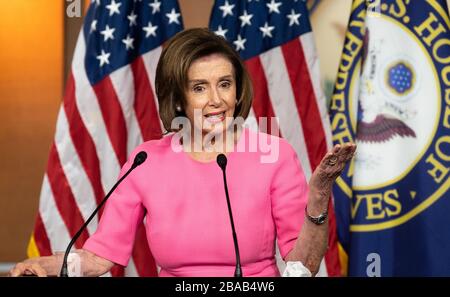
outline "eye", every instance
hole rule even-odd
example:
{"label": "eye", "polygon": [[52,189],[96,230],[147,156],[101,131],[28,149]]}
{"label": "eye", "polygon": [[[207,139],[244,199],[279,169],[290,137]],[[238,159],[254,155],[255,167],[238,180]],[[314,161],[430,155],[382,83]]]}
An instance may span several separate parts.
{"label": "eye", "polygon": [[201,85],[195,85],[192,89],[195,93],[199,93],[205,90],[205,87]]}
{"label": "eye", "polygon": [[223,81],[220,85],[220,87],[225,88],[230,88],[231,86],[231,82],[229,81]]}

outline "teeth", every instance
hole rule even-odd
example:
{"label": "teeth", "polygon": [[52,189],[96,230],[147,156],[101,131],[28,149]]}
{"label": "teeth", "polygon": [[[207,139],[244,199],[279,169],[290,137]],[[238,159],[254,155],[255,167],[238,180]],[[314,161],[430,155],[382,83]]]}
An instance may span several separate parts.
{"label": "teeth", "polygon": [[223,113],[219,113],[221,114],[211,115],[206,115],[206,117],[213,118],[218,118],[223,116],[225,114]]}

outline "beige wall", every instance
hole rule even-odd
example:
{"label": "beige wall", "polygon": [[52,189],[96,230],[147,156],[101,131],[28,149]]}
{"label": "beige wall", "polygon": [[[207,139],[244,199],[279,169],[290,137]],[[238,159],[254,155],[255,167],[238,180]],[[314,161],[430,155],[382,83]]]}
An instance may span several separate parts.
{"label": "beige wall", "polygon": [[62,95],[63,77],[63,30],[63,2],[51,0],[35,0],[31,1],[19,0],[0,0],[0,120],[0,154],[1,158],[0,181],[0,261],[14,261],[24,257],[26,244],[32,229],[38,203],[38,198],[50,144],[53,135],[58,106]]}

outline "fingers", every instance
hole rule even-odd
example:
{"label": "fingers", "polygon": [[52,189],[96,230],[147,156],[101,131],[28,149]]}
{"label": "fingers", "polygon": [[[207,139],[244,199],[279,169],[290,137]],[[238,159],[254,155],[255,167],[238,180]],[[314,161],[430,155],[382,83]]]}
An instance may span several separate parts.
{"label": "fingers", "polygon": [[324,157],[321,161],[319,165],[314,171],[312,176],[310,180],[310,186],[319,189],[327,188],[330,184],[331,186],[335,180],[342,172],[353,157],[356,150],[356,145],[352,143],[336,144]]}
{"label": "fingers", "polygon": [[16,277],[24,275],[26,271],[27,267],[28,266],[23,263],[17,263],[9,272],[9,276],[14,277]]}
{"label": "fingers", "polygon": [[356,145],[349,143],[347,143],[342,153],[342,156],[345,162],[349,161],[352,157],[353,158],[356,148]]}
{"label": "fingers", "polygon": [[46,271],[39,265],[39,264],[35,263],[34,264],[33,263],[29,269],[32,273],[33,274],[39,277],[46,277],[47,275]]}
{"label": "fingers", "polygon": [[331,176],[339,175],[348,163],[353,157],[356,150],[356,145],[352,143],[346,143],[342,144],[336,144],[333,149],[328,152],[322,160],[319,166],[324,171],[320,171],[324,174]]}
{"label": "fingers", "polygon": [[356,144],[352,143],[345,143],[342,145],[338,145],[340,144],[335,145],[332,151],[333,154],[336,154],[340,156],[353,156],[356,150]]}
{"label": "fingers", "polygon": [[14,277],[18,277],[24,275],[35,275],[39,277],[43,277],[48,276],[46,272],[40,265],[36,263],[29,264],[21,263],[17,263],[9,272],[9,276]]}
{"label": "fingers", "polygon": [[8,276],[13,277],[17,277],[21,275],[22,275],[22,271],[19,267],[19,265],[21,265],[21,263],[18,264],[17,264],[9,271]]}
{"label": "fingers", "polygon": [[331,167],[335,166],[336,164],[340,165],[337,167],[345,167],[345,165],[348,161],[352,159],[355,153],[356,149],[356,145],[352,143],[346,143],[342,144],[338,144],[334,146],[332,150],[328,152],[326,156],[324,158],[322,163],[326,166]]}
{"label": "fingers", "polygon": [[331,153],[333,154],[337,154],[341,149],[341,145],[337,144],[336,144],[332,150]]}

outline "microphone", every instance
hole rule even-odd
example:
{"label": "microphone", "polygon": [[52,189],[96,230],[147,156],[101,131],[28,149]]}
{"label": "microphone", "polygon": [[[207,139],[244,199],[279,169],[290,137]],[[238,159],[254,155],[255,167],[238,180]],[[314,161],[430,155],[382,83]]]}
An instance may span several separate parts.
{"label": "microphone", "polygon": [[231,205],[230,203],[228,190],[226,176],[226,171],[227,159],[225,155],[223,154],[219,154],[216,159],[217,163],[222,170],[223,174],[225,192],[226,196],[231,225],[234,244],[236,257],[236,266],[235,270],[234,277],[242,277],[242,272],[241,267],[239,250],[237,237],[236,234],[234,224],[232,213]]}
{"label": "microphone", "polygon": [[68,271],[67,262],[69,253],[73,245],[100,209],[105,203],[113,192],[117,187],[134,169],[140,165],[145,161],[147,157],[147,153],[141,150],[135,157],[132,165],[128,171],[118,180],[101,202],[86,221],[77,232],[71,240],[65,252],[62,267],[60,273],[60,277],[68,277]]}

